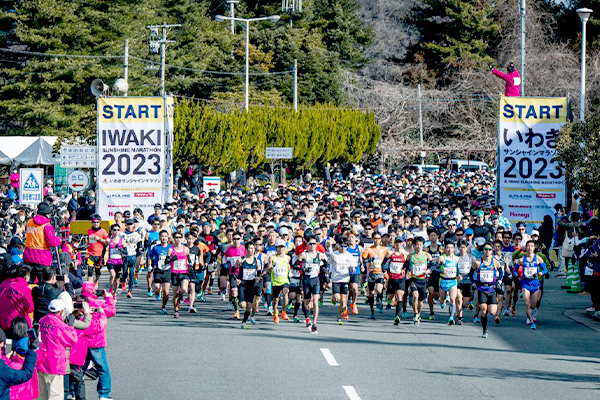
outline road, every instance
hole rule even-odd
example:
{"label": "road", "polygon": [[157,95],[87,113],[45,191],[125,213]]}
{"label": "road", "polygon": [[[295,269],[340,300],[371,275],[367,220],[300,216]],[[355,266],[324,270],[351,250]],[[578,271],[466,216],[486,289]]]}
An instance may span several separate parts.
{"label": "road", "polygon": [[[198,303],[198,315],[183,313],[179,319],[174,319],[172,305],[167,316],[159,314],[159,302],[145,295],[145,276],[140,276],[140,287],[135,290],[133,299],[119,297],[116,316],[109,321],[107,353],[112,376],[113,399],[338,399],[447,398],[476,399],[487,398],[510,399],[528,398],[533,399],[600,399],[600,324],[587,317],[584,310],[589,306],[589,297],[565,294],[559,287],[565,280],[548,279],[536,332],[526,328],[522,299],[518,306],[518,317],[504,317],[500,325],[489,324],[489,338],[481,339],[481,327],[470,322],[474,311],[467,311],[464,326],[446,326],[447,312],[436,306],[437,321],[423,321],[419,328],[408,322],[393,327],[393,310],[386,310],[373,321],[367,319],[368,309],[361,300],[360,313],[342,327],[335,324],[337,308],[325,301],[319,325],[319,334],[310,334],[303,324],[283,321],[276,326],[262,309],[255,325],[244,331],[216,295],[209,296],[207,303]],[[95,381],[86,381],[88,398],[95,398]]]}

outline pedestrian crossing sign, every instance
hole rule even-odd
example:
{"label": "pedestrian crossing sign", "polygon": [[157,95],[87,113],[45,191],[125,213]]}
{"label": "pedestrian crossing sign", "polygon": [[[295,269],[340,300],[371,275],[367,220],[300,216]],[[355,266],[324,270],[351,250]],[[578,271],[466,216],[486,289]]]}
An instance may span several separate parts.
{"label": "pedestrian crossing sign", "polygon": [[31,173],[24,184],[24,189],[29,190],[39,190],[40,186],[39,182],[35,179],[35,177],[33,173]]}
{"label": "pedestrian crossing sign", "polygon": [[20,171],[20,177],[19,200],[20,204],[39,204],[43,199],[43,169],[39,168],[22,168]]}

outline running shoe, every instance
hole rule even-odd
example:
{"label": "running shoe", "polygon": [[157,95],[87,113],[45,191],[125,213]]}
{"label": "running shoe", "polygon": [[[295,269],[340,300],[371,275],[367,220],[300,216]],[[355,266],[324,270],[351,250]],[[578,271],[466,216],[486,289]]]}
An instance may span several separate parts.
{"label": "running shoe", "polygon": [[206,299],[204,295],[202,295],[199,300],[201,302],[206,302]]}
{"label": "running shoe", "polygon": [[444,302],[443,301],[440,305],[440,306],[442,310],[446,308],[446,303]]}
{"label": "running shoe", "polygon": [[399,325],[400,321],[400,317],[398,316],[396,316],[394,320],[394,325]]}
{"label": "running shoe", "polygon": [[312,324],[310,329],[310,333],[312,334],[316,334],[318,333],[317,326],[316,324]]}
{"label": "running shoe", "polygon": [[322,308],[323,302],[322,298],[321,301],[320,299],[318,303],[320,308],[321,306]]}
{"label": "running shoe", "polygon": [[455,321],[453,317],[449,317],[448,321],[448,325],[451,326],[455,324]]}
{"label": "running shoe", "polygon": [[501,320],[500,316],[496,316],[494,320],[495,325],[496,324],[500,324]]}
{"label": "running shoe", "polygon": [[156,295],[156,300],[158,301],[162,300],[162,298],[161,294],[157,294],[159,295]]}
{"label": "running shoe", "polygon": [[344,320],[348,320],[349,318],[349,310],[347,309],[346,308],[343,312],[342,317]]}
{"label": "running shoe", "polygon": [[536,330],[536,323],[532,323],[530,326],[530,329],[535,330]]}
{"label": "running shoe", "polygon": [[413,319],[414,325],[418,327],[420,324],[420,318],[417,316],[416,315]]}
{"label": "running shoe", "polygon": [[473,323],[475,323],[476,324],[481,322],[480,318],[476,316],[473,318]]}
{"label": "running shoe", "polygon": [[246,330],[250,328],[244,323],[241,324],[241,329],[242,329]]}
{"label": "running shoe", "polygon": [[371,312],[370,317],[369,315],[369,319],[375,320],[374,312]]}
{"label": "running shoe", "polygon": [[134,282],[134,286],[137,287],[138,285],[138,279],[135,279]]}
{"label": "running shoe", "polygon": [[488,338],[488,333],[487,331],[483,331],[482,338]]}
{"label": "running shoe", "polygon": [[196,299],[198,299],[198,300],[202,297],[203,293],[203,291],[201,291],[196,295]]}
{"label": "running shoe", "polygon": [[226,310],[227,308],[227,311],[232,311],[234,310],[233,306],[229,301],[227,304]]}
{"label": "running shoe", "polygon": [[311,322],[309,318],[306,318],[305,321],[306,327],[310,327],[311,326]]}
{"label": "running shoe", "polygon": [[268,311],[267,315],[269,316],[272,316],[274,314],[274,310],[272,306],[270,306],[268,307]]}
{"label": "running shoe", "polygon": [[152,297],[153,296],[153,292],[150,290],[149,289],[147,293],[148,297]]}
{"label": "running shoe", "polygon": [[463,325],[463,321],[462,318],[459,318],[457,321],[457,325]]}
{"label": "running shoe", "polygon": [[383,304],[380,300],[377,305],[378,313],[383,313]]}
{"label": "running shoe", "polygon": [[179,313],[176,311],[175,311],[173,316],[174,316],[175,319],[179,318]]}
{"label": "running shoe", "polygon": [[208,292],[207,293],[208,295],[212,295],[212,288],[208,288]]}
{"label": "running shoe", "polygon": [[295,317],[294,315],[293,320],[295,323],[299,323],[300,321],[300,320],[296,315]]}
{"label": "running shoe", "polygon": [[197,311],[195,307],[190,307],[189,309],[189,313],[196,314],[197,314]]}
{"label": "running shoe", "polygon": [[538,315],[538,311],[537,308],[535,308],[532,310],[533,320],[535,323],[537,320]]}
{"label": "running shoe", "polygon": [[336,302],[333,296],[331,296],[330,299],[330,301],[332,305],[336,305],[337,304],[337,300]]}
{"label": "running shoe", "polygon": [[220,295],[220,299],[221,301],[225,301],[226,300],[225,295],[226,294],[222,293]]}
{"label": "running shoe", "polygon": [[353,315],[357,315],[359,312],[358,308],[355,302],[354,304],[353,302],[352,307],[352,313]]}
{"label": "running shoe", "polygon": [[289,317],[286,311],[282,311],[281,315],[281,319],[287,321],[289,320]]}
{"label": "running shoe", "polygon": [[507,306],[504,310],[503,315],[505,316],[509,316],[509,310]]}
{"label": "running shoe", "polygon": [[256,321],[254,317],[250,316],[249,319],[250,322],[254,325],[256,325]]}
{"label": "running shoe", "polygon": [[526,325],[532,325],[532,323],[528,317],[526,319]]}
{"label": "running shoe", "polygon": [[240,316],[239,311],[235,311],[234,314],[234,319],[240,320],[241,319]]}
{"label": "running shoe", "polygon": [[342,319],[338,318],[337,321],[337,325],[344,325],[344,323]]}
{"label": "running shoe", "polygon": [[595,313],[596,311],[595,307],[592,306],[588,308],[587,307],[586,312],[588,312]]}
{"label": "running shoe", "polygon": [[287,306],[286,308],[287,310],[291,310],[293,306],[294,305],[290,302]]}
{"label": "running shoe", "polygon": [[278,313],[275,313],[273,317],[274,322],[275,324],[279,324],[280,320],[279,315],[278,317]]}
{"label": "running shoe", "polygon": [[405,320],[409,318],[409,313],[406,311],[405,310],[402,314],[402,320]]}
{"label": "running shoe", "polygon": [[435,320],[435,315],[432,313],[431,313],[428,319],[431,321]]}
{"label": "running shoe", "polygon": [[511,312],[510,316],[512,317],[516,316],[516,311],[513,307],[511,310]]}
{"label": "running shoe", "polygon": [[129,291],[127,293],[127,298],[132,298],[132,293],[133,292]]}
{"label": "running shoe", "polygon": [[473,301],[469,301],[468,305],[468,309],[471,310],[475,309],[474,308],[474,306]]}
{"label": "running shoe", "polygon": [[386,306],[386,310],[388,310],[392,308],[392,304],[388,302]]}

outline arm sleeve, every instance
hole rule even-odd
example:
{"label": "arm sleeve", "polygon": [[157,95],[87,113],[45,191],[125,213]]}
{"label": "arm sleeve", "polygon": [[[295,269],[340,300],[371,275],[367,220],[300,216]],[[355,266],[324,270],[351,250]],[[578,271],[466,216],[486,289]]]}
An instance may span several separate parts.
{"label": "arm sleeve", "polygon": [[88,328],[90,326],[92,318],[91,314],[84,314],[84,319],[82,320],[75,319],[75,321],[73,327],[78,330],[84,330]]}
{"label": "arm sleeve", "polygon": [[30,348],[26,354],[23,366],[21,370],[17,370],[9,367],[2,361],[0,363],[0,374],[2,378],[9,386],[13,386],[21,384],[26,382],[31,379],[36,362],[37,358],[37,354],[32,350]]}
{"label": "arm sleeve", "polygon": [[512,80],[511,79],[511,77],[509,75],[502,72],[494,68],[492,71],[493,74],[501,78],[506,81]]}
{"label": "arm sleeve", "polygon": [[55,231],[52,225],[48,223],[48,224],[45,225],[44,230],[46,238],[50,247],[54,247],[59,246],[61,242],[60,238],[56,236]]}

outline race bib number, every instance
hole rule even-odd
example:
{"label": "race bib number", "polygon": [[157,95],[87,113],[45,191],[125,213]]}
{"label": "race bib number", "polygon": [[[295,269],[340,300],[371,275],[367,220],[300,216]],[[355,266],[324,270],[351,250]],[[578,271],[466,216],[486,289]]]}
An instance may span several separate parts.
{"label": "race bib number", "polygon": [[412,265],[412,271],[413,275],[420,276],[425,274],[426,270],[426,265],[422,263],[416,263]]}
{"label": "race bib number", "polygon": [[349,271],[349,265],[344,263],[342,264],[338,264],[337,268],[338,272],[338,274],[347,274]]}
{"label": "race bib number", "polygon": [[282,277],[286,275],[286,270],[285,266],[277,266],[273,268],[274,275],[277,277]]}
{"label": "race bib number", "polygon": [[493,270],[491,271],[480,271],[480,281],[483,283],[492,283],[494,280],[494,272]]}
{"label": "race bib number", "polygon": [[175,272],[180,271],[187,271],[186,264],[186,260],[184,259],[178,259],[173,262],[173,269]]}
{"label": "race bib number", "polygon": [[463,275],[467,275],[470,273],[471,267],[470,263],[468,262],[459,262],[458,265],[458,269],[460,274]]}
{"label": "race bib number", "polygon": [[390,262],[390,266],[389,268],[390,272],[396,274],[400,274],[402,269],[403,263],[399,262]]}
{"label": "race bib number", "polygon": [[528,279],[532,279],[533,278],[537,275],[538,269],[537,267],[525,267],[524,272],[524,277]]}
{"label": "race bib number", "polygon": [[210,264],[208,264],[207,269],[210,272],[212,272],[216,270],[216,264],[212,263]]}
{"label": "race bib number", "polygon": [[122,258],[121,253],[117,248],[111,248],[109,254],[109,258],[114,259],[120,259]]}
{"label": "race bib number", "polygon": [[243,273],[242,274],[243,280],[251,280],[255,279],[256,275],[256,269],[252,268],[253,269],[243,269]]}
{"label": "race bib number", "polygon": [[375,268],[381,268],[382,262],[382,260],[378,258],[374,258],[372,261],[372,267]]}
{"label": "race bib number", "polygon": [[88,243],[93,244],[97,243],[98,241],[98,237],[93,235],[88,237]]}
{"label": "race bib number", "polygon": [[456,276],[457,271],[457,267],[455,266],[444,267],[444,277],[447,278],[455,278]]}
{"label": "race bib number", "polygon": [[166,255],[162,255],[164,256],[160,256],[158,262],[158,268],[162,270],[166,269],[165,268],[165,263]]}

